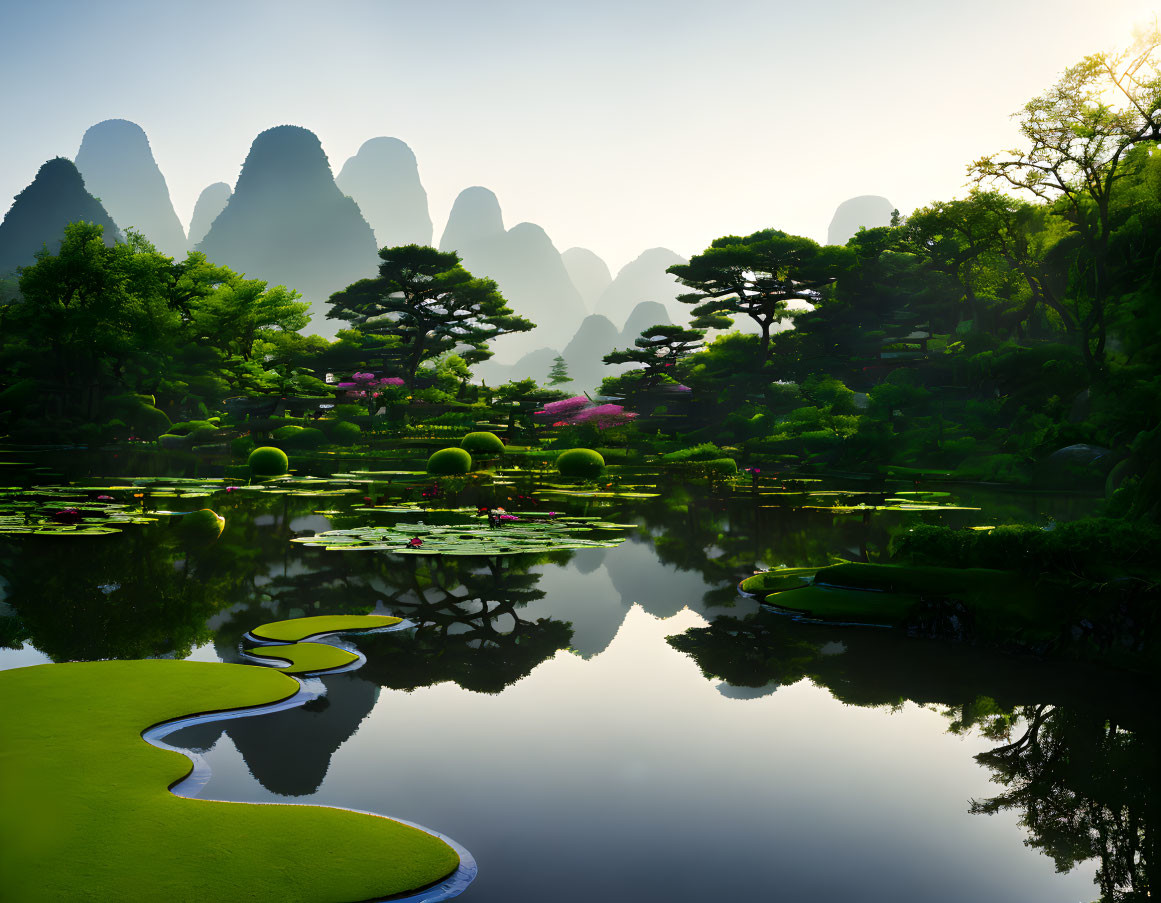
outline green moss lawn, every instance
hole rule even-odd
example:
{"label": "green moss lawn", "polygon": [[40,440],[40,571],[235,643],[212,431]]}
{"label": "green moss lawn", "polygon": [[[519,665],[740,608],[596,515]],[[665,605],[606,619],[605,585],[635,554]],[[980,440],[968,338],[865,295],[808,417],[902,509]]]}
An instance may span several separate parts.
{"label": "green moss lawn", "polygon": [[337,615],[308,617],[268,623],[253,629],[250,635],[262,640],[292,643],[312,637],[330,633],[363,631],[392,626],[401,623],[402,618],[380,615]]}
{"label": "green moss lawn", "polygon": [[345,667],[358,660],[358,656],[344,649],[321,643],[298,643],[285,645],[258,646],[247,649],[247,654],[264,659],[270,659],[281,662],[288,662],[288,666],[279,668],[283,673],[302,674],[313,674]]}
{"label": "green moss lawn", "polygon": [[279,671],[252,666],[163,660],[144,660],[43,665],[0,672],[0,885],[5,899],[22,902],[75,900],[258,901],[351,903],[409,891],[440,880],[456,869],[459,858],[451,847],[428,834],[386,818],[315,806],[246,804],[179,798],[166,789],[188,773],[191,762],[182,754],[149,746],[140,735],[149,726],[190,714],[265,704],[291,697],[299,684]]}

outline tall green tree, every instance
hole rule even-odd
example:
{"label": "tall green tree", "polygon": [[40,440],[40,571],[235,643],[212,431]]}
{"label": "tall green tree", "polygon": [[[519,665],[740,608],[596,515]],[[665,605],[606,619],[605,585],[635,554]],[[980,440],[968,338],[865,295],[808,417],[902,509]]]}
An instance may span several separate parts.
{"label": "tall green tree", "polygon": [[399,365],[409,385],[414,384],[416,372],[423,361],[454,350],[468,363],[477,363],[491,357],[490,342],[503,335],[531,330],[536,324],[513,313],[493,280],[473,277],[461,264],[456,252],[442,252],[427,246],[407,245],[380,250],[379,278],[361,280],[331,296],[329,317],[350,321],[360,332],[399,337]]}
{"label": "tall green tree", "polygon": [[121,415],[125,395],[153,396],[165,407],[213,404],[226,394],[273,391],[286,382],[273,369],[293,345],[310,344],[296,334],[307,323],[306,306],[293,291],[246,278],[193,252],[179,262],[158,252],[148,241],[130,230],[125,241],[106,247],[100,225],[77,223],[68,225],[58,253],[41,252],[35,263],[20,272],[20,297],[4,308],[4,328],[0,337],[0,379],[20,398],[9,397],[5,406],[14,418],[46,421],[63,430],[76,423],[99,423]]}
{"label": "tall green tree", "polygon": [[633,363],[641,365],[644,371],[643,380],[646,385],[655,384],[668,376],[673,376],[673,370],[677,363],[700,348],[704,337],[704,330],[665,324],[652,326],[642,331],[634,343],[634,349],[616,350],[604,356],[603,360],[606,364]]}
{"label": "tall green tree", "polygon": [[821,246],[810,239],[768,228],[745,237],[727,236],[715,240],[706,251],[693,257],[689,263],[671,266],[667,272],[677,277],[680,283],[696,291],[677,297],[683,303],[694,304],[692,325],[697,328],[729,328],[735,316],[747,316],[759,327],[761,357],[764,362],[769,354],[771,328],[790,313],[789,303],[796,301],[814,305],[822,299],[822,290],[833,283],[853,263],[853,253],[843,247]]}
{"label": "tall green tree", "polygon": [[1161,32],[1155,30],[1140,37],[1130,49],[1091,55],[1066,70],[1054,86],[1027,103],[1018,117],[1025,147],[981,157],[968,168],[976,181],[1007,185],[1052,204],[1053,211],[1067,221],[1084,251],[1071,258],[1073,272],[1069,287],[1077,313],[1077,328],[1086,364],[1094,375],[1104,375],[1112,290],[1109,249],[1115,188],[1122,179],[1134,173],[1143,160],[1132,152],[1137,146],[1161,143]]}
{"label": "tall green tree", "polygon": [[554,359],[548,375],[548,386],[555,386],[565,384],[572,380],[568,373],[567,364],[563,356],[557,355]]}

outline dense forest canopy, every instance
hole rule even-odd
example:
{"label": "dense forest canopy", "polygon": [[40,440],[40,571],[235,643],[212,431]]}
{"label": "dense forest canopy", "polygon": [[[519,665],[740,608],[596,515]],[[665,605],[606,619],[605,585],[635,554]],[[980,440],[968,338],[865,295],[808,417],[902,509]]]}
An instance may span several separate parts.
{"label": "dense forest canopy", "polygon": [[[1160,399],[1158,261],[1161,257],[1161,43],[1152,32],[1124,51],[1087,56],[1017,114],[1023,144],[970,163],[973,188],[962,198],[935,202],[831,247],[772,228],[744,236],[725,236],[668,271],[689,289],[690,323],[651,325],[629,346],[603,355],[610,372],[595,401],[624,405],[626,428],[604,434],[609,442],[711,442],[740,457],[863,470],[892,465],[941,468],[965,478],[1028,481],[1043,461],[1064,448],[1097,448],[1104,463],[1085,478],[1108,480],[1131,511],[1156,513]],[[433,417],[470,422],[473,409],[507,404],[510,426],[535,426],[527,415],[570,381],[562,359],[553,365],[543,388],[526,379],[496,388],[471,383],[470,368],[491,356],[493,341],[535,325],[512,309],[487,273],[468,273],[456,253],[413,244],[380,250],[379,277],[357,281],[330,297],[330,315],[347,324],[334,341],[301,335],[307,311],[293,289],[243,277],[195,252],[180,260],[166,256],[133,231],[109,247],[99,224],[73,223],[56,251],[44,250],[7,285],[0,339],[1,427],[15,440],[88,442],[165,434],[168,424],[218,416],[228,398],[315,399],[317,416],[335,418],[336,387],[373,389],[356,398],[359,410],[397,424]]]}

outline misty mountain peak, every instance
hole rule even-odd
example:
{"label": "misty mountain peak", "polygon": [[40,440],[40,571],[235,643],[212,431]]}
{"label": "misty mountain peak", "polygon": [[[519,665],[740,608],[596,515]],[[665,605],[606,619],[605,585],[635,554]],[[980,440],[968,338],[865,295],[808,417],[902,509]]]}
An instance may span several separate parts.
{"label": "misty mountain peak", "polygon": [[188,239],[191,246],[198,244],[205,236],[213,222],[227,204],[232,193],[230,188],[225,182],[217,182],[206,187],[198,197],[190,222]]}
{"label": "misty mountain peak", "polygon": [[71,160],[59,157],[43,163],[32,183],[16,196],[13,204],[0,224],[0,274],[6,274],[35,262],[35,254],[46,246],[53,254],[58,250],[66,224],[77,221],[93,222],[104,226],[104,241],[110,246],[120,238],[119,230],[99,201],[88,192],[81,174]]}
{"label": "misty mountain peak", "polygon": [[871,228],[889,225],[894,206],[888,199],[880,196],[866,195],[846,200],[837,207],[828,229],[827,243],[833,245],[843,245],[862,228]]}
{"label": "misty mountain peak", "polygon": [[87,189],[100,200],[107,212],[122,229],[132,228],[142,233],[163,253],[173,256],[183,256],[187,246],[185,233],[173,207],[166,182],[154,158],[147,135],[138,124],[123,119],[109,119],[93,125],[85,132],[76,156],[76,166],[84,178]]}
{"label": "misty mountain peak", "polygon": [[313,329],[333,335],[339,323],[324,320],[327,297],[356,280],[374,275],[378,263],[375,237],[356,203],[340,191],[332,178],[329,162],[316,135],[299,126],[277,126],[258,135],[250,148],[232,195],[198,247],[212,261],[226,265],[249,276],[297,290],[312,303]]}
{"label": "misty mountain peak", "polygon": [[454,203],[440,243],[440,250],[460,250],[478,242],[499,236],[505,232],[500,204],[495,194],[489,189],[479,186],[473,186],[461,191]]}
{"label": "misty mountain peak", "polygon": [[686,323],[689,318],[689,308],[676,300],[676,296],[686,291],[677,283],[676,278],[665,272],[667,268],[675,264],[684,264],[688,261],[670,249],[658,247],[646,250],[634,260],[624,266],[602,294],[595,307],[596,312],[607,317],[617,324],[624,324],[631,311],[643,301],[655,301],[665,306],[673,323]]}
{"label": "misty mountain peak", "polygon": [[345,162],[336,180],[340,189],[355,200],[374,231],[378,247],[391,247],[407,244],[431,245],[433,229],[429,213],[427,194],[421,183],[415,154],[405,142],[393,137],[375,137],[363,143],[356,154]]}
{"label": "misty mountain peak", "polygon": [[581,297],[587,310],[592,310],[600,296],[613,280],[606,262],[592,251],[581,247],[573,247],[561,253],[562,261],[570,278]]}

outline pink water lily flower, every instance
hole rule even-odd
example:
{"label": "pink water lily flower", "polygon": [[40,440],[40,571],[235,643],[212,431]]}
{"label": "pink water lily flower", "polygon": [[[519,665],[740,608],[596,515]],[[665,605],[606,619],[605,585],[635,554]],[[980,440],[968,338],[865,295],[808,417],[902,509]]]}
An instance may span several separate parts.
{"label": "pink water lily flower", "polygon": [[407,544],[407,548],[416,549],[421,547],[423,543],[422,539],[418,537],[412,537]]}

